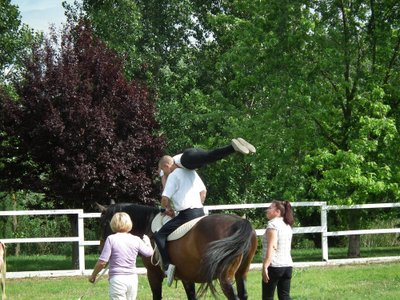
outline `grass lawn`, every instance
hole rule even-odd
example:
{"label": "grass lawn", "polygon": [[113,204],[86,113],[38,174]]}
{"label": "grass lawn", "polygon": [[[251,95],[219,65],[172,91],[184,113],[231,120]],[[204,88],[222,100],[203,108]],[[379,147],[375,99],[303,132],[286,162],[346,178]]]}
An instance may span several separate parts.
{"label": "grass lawn", "polygon": [[[292,299],[297,300],[331,300],[344,299],[353,300],[361,299],[366,300],[396,300],[400,299],[400,263],[387,263],[385,264],[372,264],[332,267],[295,269],[292,281]],[[64,278],[43,278],[7,279],[7,293],[8,299],[17,300],[35,299],[58,300],[66,300],[77,299],[84,294],[84,299],[99,300],[108,298],[108,282],[104,277],[92,288],[86,277],[68,277]],[[249,300],[256,300],[261,299],[261,291],[260,286],[261,276],[260,271],[250,271],[248,281]],[[179,282],[177,287],[164,287],[164,300],[186,299],[183,288]],[[151,300],[151,292],[145,276],[139,276],[139,292],[138,299]],[[221,295],[216,299],[225,299]],[[203,299],[215,299],[208,296]]]}
{"label": "grass lawn", "polygon": [[[10,272],[44,270],[66,270],[71,269],[71,258],[66,256],[56,255],[27,256],[21,255],[17,257],[13,256],[8,253],[7,258],[7,271]],[[311,249],[292,249],[292,255],[294,262],[301,262],[322,261],[322,249],[313,248]],[[361,248],[361,257],[377,257],[396,256],[400,255],[399,247],[375,247],[373,248]],[[347,252],[347,248],[329,248],[329,259],[333,259],[346,258]],[[99,254],[89,254],[85,256],[85,264],[87,269],[92,269],[94,266],[98,258]],[[252,263],[259,263],[262,261],[261,256],[261,251],[257,251]],[[138,267],[143,267],[142,263],[140,259],[138,259],[137,264]]]}

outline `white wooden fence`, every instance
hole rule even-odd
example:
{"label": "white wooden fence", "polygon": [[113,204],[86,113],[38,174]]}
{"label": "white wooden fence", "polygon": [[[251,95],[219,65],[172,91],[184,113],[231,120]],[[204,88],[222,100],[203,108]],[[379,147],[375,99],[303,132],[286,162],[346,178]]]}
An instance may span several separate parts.
{"label": "white wooden fence", "polygon": [[[320,233],[322,241],[322,258],[320,262],[305,262],[295,263],[295,266],[301,266],[315,265],[320,266],[330,264],[337,264],[360,263],[370,261],[400,261],[400,256],[396,256],[376,258],[354,259],[329,260],[328,255],[328,237],[333,236],[376,234],[396,233],[400,233],[400,228],[378,229],[353,230],[329,232],[327,224],[328,212],[332,210],[364,209],[385,208],[400,208],[400,203],[367,204],[347,206],[327,205],[326,202],[292,202],[292,207],[315,207],[320,210],[321,222],[320,226],[297,227],[293,228],[294,234]],[[99,240],[85,240],[84,233],[84,220],[88,218],[99,218],[101,213],[84,213],[82,209],[73,209],[71,210],[42,210],[20,211],[0,211],[0,217],[47,215],[63,215],[74,214],[78,216],[78,236],[72,237],[23,238],[1,239],[4,244],[21,243],[34,243],[73,242],[78,242],[79,246],[79,269],[73,270],[27,271],[29,272],[7,272],[7,278],[20,278],[37,276],[41,277],[70,276],[89,275],[92,270],[86,269],[85,262],[85,246],[99,245]],[[256,209],[266,209],[271,203],[264,203],[262,204],[217,205],[213,206],[205,206],[206,214],[212,211]],[[264,234],[265,229],[256,229],[257,235],[260,236]],[[262,264],[252,264],[252,269],[260,268]],[[139,273],[145,273],[145,268],[139,268]]]}

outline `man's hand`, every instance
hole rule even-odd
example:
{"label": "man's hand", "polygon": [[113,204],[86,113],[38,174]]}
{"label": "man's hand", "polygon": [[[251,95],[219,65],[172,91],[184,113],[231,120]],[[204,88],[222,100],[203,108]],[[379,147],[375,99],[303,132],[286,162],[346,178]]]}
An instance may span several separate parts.
{"label": "man's hand", "polygon": [[204,204],[206,198],[207,190],[204,190],[200,192],[200,195],[201,203]]}
{"label": "man's hand", "polygon": [[175,215],[175,213],[170,204],[170,199],[168,197],[164,196],[162,196],[161,201],[161,206],[166,209],[165,210],[164,215],[169,215],[167,216],[174,217]]}
{"label": "man's hand", "polygon": [[175,211],[171,209],[166,209],[164,213],[166,215],[170,216],[171,217],[175,217]]}

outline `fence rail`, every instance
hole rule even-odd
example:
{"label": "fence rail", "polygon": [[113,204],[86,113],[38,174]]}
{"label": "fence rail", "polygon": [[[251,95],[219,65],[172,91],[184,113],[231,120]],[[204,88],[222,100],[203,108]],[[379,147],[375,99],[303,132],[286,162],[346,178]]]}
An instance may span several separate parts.
{"label": "fence rail", "polygon": [[[84,220],[90,218],[99,218],[101,213],[84,213],[82,209],[72,209],[68,210],[42,210],[20,211],[0,211],[0,217],[46,215],[64,215],[68,214],[77,215],[78,229],[78,236],[72,237],[21,238],[1,239],[4,244],[23,243],[29,243],[78,242],[79,246],[79,269],[71,270],[38,271],[20,272],[7,272],[7,278],[19,278],[36,276],[41,277],[66,276],[89,275],[92,270],[86,269],[85,262],[85,247],[99,245],[99,241],[85,240],[84,233]],[[328,231],[327,220],[329,211],[336,210],[361,209],[388,208],[400,208],[400,203],[390,203],[370,204],[346,206],[340,205],[327,205],[326,202],[295,202],[291,203],[293,207],[316,207],[320,209],[321,222],[320,226],[296,227],[292,229],[294,234],[321,233],[322,249],[322,261],[311,263],[295,263],[301,267],[305,264],[314,265],[320,265],[333,264],[329,261],[328,252],[328,237],[337,236],[375,234],[400,233],[400,228],[380,229],[370,229],[339,231]],[[214,211],[254,209],[266,209],[271,203],[261,203],[263,204],[213,205],[203,207],[208,214]],[[387,258],[355,259],[336,260],[340,264],[348,262],[381,261],[400,260],[400,256]],[[265,229],[256,229],[257,236],[261,236],[265,233]],[[262,264],[252,264],[251,269],[259,268]],[[138,268],[139,273],[145,273],[145,268]]]}

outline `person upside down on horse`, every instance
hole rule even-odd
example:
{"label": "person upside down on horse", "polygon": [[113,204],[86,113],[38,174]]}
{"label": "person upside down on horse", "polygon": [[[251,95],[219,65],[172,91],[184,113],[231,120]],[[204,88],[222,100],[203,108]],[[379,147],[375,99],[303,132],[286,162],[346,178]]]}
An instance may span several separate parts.
{"label": "person upside down on horse", "polygon": [[[205,186],[195,169],[224,158],[229,155],[236,152],[247,154],[256,152],[255,147],[239,137],[238,139],[233,139],[230,145],[209,151],[194,148],[186,149],[184,152],[173,157],[166,155],[161,158],[159,162],[160,175],[162,176],[163,191],[161,201],[161,206],[166,209],[165,214],[174,218],[164,224],[161,229],[155,233],[154,239],[159,251],[163,265],[163,269],[167,276],[167,285],[170,286],[174,278],[175,271],[175,267],[171,262],[166,247],[167,238],[173,231],[186,222],[205,215],[203,208],[203,204],[205,200],[207,191]],[[178,214],[176,215],[172,207],[172,203]]]}

